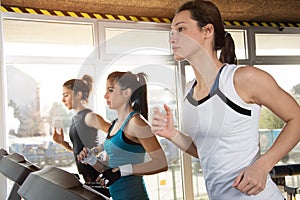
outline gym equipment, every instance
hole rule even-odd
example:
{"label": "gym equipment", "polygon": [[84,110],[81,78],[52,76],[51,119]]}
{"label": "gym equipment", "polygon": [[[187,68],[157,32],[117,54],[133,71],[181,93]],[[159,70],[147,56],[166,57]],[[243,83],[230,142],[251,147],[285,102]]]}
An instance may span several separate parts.
{"label": "gym equipment", "polygon": [[0,151],[0,172],[5,176],[11,180],[14,181],[14,184],[7,199],[8,200],[15,200],[20,199],[22,198],[18,195],[17,191],[27,177],[30,173],[35,171],[40,170],[40,168],[29,162],[25,160],[25,158],[21,155],[16,153],[12,154],[8,154],[6,150],[2,149]]}
{"label": "gym equipment", "polygon": [[300,192],[300,188],[296,187],[287,186],[285,181],[285,177],[287,176],[300,175],[300,164],[288,164],[286,165],[278,165],[274,166],[270,173],[271,176],[273,180],[278,186],[282,186],[284,187],[284,191],[287,192],[287,200],[291,200],[296,199],[296,194],[299,194]]}
{"label": "gym equipment", "polygon": [[72,174],[68,172],[53,166],[46,166],[46,167],[38,171],[31,173],[26,179],[18,191],[19,195],[26,200],[41,200],[39,199],[48,200],[58,199],[71,200],[109,200],[110,198],[96,191],[90,187],[83,184]]}

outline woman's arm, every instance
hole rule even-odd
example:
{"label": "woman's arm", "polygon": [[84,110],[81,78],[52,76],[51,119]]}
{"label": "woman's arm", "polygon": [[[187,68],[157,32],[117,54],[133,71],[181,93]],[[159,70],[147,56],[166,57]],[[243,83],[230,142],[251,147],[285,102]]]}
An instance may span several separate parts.
{"label": "woman's arm", "polygon": [[278,137],[270,149],[258,159],[255,163],[240,174],[235,181],[234,186],[244,192],[251,194],[256,194],[264,188],[267,175],[277,162],[285,156],[300,140],[300,107],[293,97],[280,88],[272,76],[265,72],[254,67],[244,67],[237,70],[234,80],[235,80],[235,86],[238,93],[243,100],[248,103],[253,103],[265,106],[269,109],[286,123]]}
{"label": "woman's arm", "polygon": [[93,112],[89,112],[86,116],[85,118],[85,122],[87,126],[91,127],[104,131],[106,133],[108,133],[109,129],[111,125],[111,123],[105,120],[104,119],[103,117],[98,114],[97,114]]}
{"label": "woman's arm", "polygon": [[191,155],[194,157],[198,158],[197,148],[196,147],[192,140],[189,136],[184,134],[176,129],[174,127],[173,115],[169,107],[165,104],[164,107],[166,114],[161,113],[158,109],[154,109],[152,121],[151,126],[152,124],[152,130],[155,134],[165,138],[171,141],[182,150]]}
{"label": "woman's arm", "polygon": [[130,139],[142,145],[150,158],[150,160],[143,163],[133,165],[133,174],[138,175],[148,175],[157,173],[168,170],[168,165],[166,157],[164,152],[161,146],[156,137],[152,131],[150,125],[139,115],[135,115],[129,122],[124,131],[125,135]]}
{"label": "woman's arm", "polygon": [[72,152],[73,150],[69,143],[64,140],[64,135],[63,130],[64,129],[60,128],[60,133],[57,132],[56,128],[54,128],[53,139],[55,142],[61,145],[66,149],[67,149],[67,150]]}
{"label": "woman's arm", "polygon": [[300,107],[293,97],[286,92],[281,88],[278,85],[272,76],[265,72],[257,68],[253,67],[244,67],[237,71],[237,77],[238,85],[237,90],[239,94],[241,93],[241,97],[248,103],[253,103],[264,106],[268,108],[276,115],[281,119],[286,122],[284,127],[279,135],[277,139],[272,146],[257,162],[262,162],[263,168],[269,172],[277,162],[281,159],[299,142],[300,138]]}

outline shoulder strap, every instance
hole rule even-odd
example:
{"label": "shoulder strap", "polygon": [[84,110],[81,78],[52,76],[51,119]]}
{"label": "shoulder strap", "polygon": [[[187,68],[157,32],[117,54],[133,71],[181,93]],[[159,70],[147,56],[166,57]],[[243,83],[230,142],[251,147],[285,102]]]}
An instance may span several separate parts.
{"label": "shoulder strap", "polygon": [[219,71],[217,76],[211,89],[209,94],[211,95],[218,89],[219,85],[219,83],[220,75],[222,71],[226,65],[224,65]]}
{"label": "shoulder strap", "polygon": [[[224,65],[219,71],[212,87],[209,93],[210,96],[217,90],[219,85],[219,81],[220,75],[223,69],[226,65]],[[194,87],[197,83],[197,81],[195,81],[189,92],[189,96],[192,96],[193,94]]]}
{"label": "shoulder strap", "polygon": [[127,117],[123,123],[120,129],[123,130],[123,129],[127,124],[128,122],[136,112],[137,111],[132,111]]}

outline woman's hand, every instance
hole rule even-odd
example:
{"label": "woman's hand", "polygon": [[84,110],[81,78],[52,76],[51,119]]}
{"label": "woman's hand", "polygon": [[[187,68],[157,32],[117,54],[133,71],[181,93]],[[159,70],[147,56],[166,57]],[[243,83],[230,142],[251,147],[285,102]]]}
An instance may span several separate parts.
{"label": "woman's hand", "polygon": [[106,170],[105,170],[100,174],[96,180],[97,183],[98,181],[100,185],[103,186],[109,187],[111,185],[115,182],[120,179],[121,175],[120,169],[118,168],[110,168]]}
{"label": "woman's hand", "polygon": [[60,133],[57,132],[56,127],[54,127],[53,139],[56,143],[61,144],[64,142],[64,135],[63,130],[64,129],[60,128]]}
{"label": "woman's hand", "polygon": [[238,177],[236,177],[232,186],[244,193],[248,195],[255,195],[262,191],[265,187],[267,178],[268,172],[266,172],[260,167],[253,164],[245,169],[240,173]]}
{"label": "woman's hand", "polygon": [[169,139],[175,136],[172,134],[176,132],[174,131],[174,126],[173,115],[171,109],[165,104],[164,103],[164,108],[166,112],[166,114],[161,113],[157,107],[153,109],[153,115],[151,125],[152,125],[151,129],[153,133],[162,137]]}
{"label": "woman's hand", "polygon": [[82,151],[77,155],[77,160],[84,164],[90,164],[88,165],[94,166],[97,162],[97,158],[89,148],[85,147],[84,147]]}
{"label": "woman's hand", "polygon": [[164,137],[169,140],[171,141],[178,147],[187,153],[197,158],[198,158],[197,148],[196,147],[191,137],[178,131],[174,126],[174,121],[172,112],[170,108],[165,104],[164,103],[164,108],[166,112],[166,114],[161,113],[158,108],[155,108],[153,114],[153,118],[151,124],[152,125],[151,129],[153,133],[159,136]]}
{"label": "woman's hand", "polygon": [[88,149],[85,147],[84,147],[81,152],[77,155],[77,159],[80,163],[81,162],[85,159],[87,158],[88,154]]}

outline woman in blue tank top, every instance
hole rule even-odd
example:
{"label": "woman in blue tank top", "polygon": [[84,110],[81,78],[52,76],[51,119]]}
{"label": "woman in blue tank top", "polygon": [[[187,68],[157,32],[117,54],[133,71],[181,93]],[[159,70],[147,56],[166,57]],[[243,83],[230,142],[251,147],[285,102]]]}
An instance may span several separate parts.
{"label": "woman in blue tank top", "polygon": [[104,132],[108,133],[104,144],[99,145],[97,149],[98,152],[105,150],[108,156],[108,163],[109,169],[102,171],[102,165],[91,152],[88,148],[84,148],[78,157],[80,161],[90,164],[96,169],[102,172],[98,179],[100,183],[109,187],[110,194],[114,200],[145,200],[149,199],[144,183],[143,176],[158,173],[168,169],[166,157],[156,137],[152,132],[148,122],[147,89],[145,75],[144,73],[133,74],[130,72],[113,72],[107,78],[105,98],[110,109],[116,110],[119,116],[111,123],[100,120]]}

